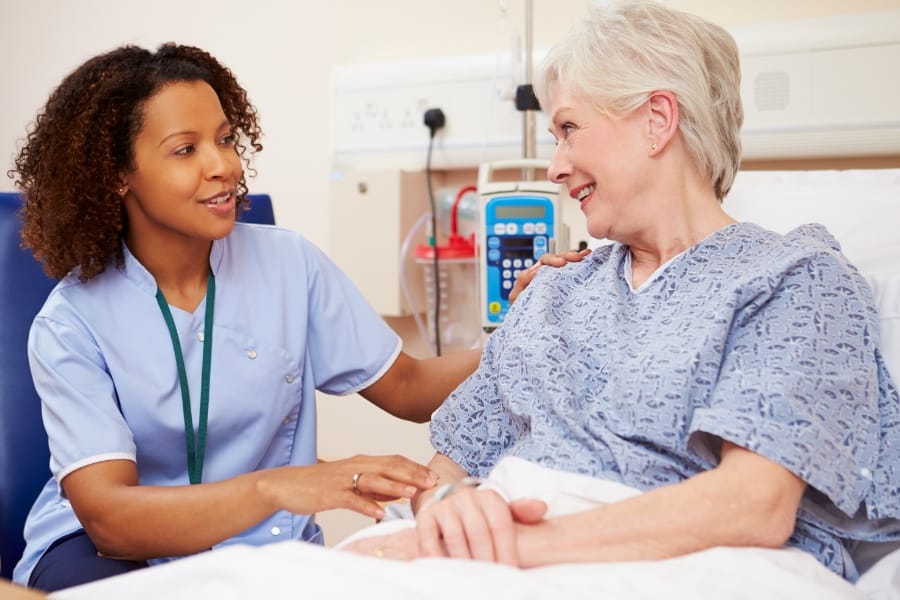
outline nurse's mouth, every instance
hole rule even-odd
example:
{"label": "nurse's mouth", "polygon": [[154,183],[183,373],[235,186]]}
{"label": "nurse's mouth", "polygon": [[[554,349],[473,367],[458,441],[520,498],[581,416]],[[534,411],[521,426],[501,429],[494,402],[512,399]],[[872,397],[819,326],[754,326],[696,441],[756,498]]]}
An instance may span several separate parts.
{"label": "nurse's mouth", "polygon": [[233,197],[233,192],[227,191],[201,201],[201,202],[206,204],[208,206],[216,206],[224,204],[229,202]]}

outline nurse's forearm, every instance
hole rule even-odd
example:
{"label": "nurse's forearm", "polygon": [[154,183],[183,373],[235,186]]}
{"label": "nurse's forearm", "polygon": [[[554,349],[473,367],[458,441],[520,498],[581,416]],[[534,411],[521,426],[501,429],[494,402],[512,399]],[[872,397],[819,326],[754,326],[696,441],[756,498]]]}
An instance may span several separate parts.
{"label": "nurse's forearm", "polygon": [[397,417],[416,422],[426,422],[449,394],[469,375],[477,368],[481,353],[481,349],[473,349],[440,357],[425,359],[415,359],[402,352],[391,367],[378,381],[360,392],[362,396],[377,406]]}
{"label": "nurse's forearm", "polygon": [[267,503],[259,488],[262,473],[242,475],[226,481],[188,486],[141,486],[129,474],[135,470],[131,461],[107,461],[77,470],[64,479],[64,486],[84,527],[101,554],[111,557],[138,560],[160,557],[188,555],[205,550],[253,526],[275,512],[275,508]]}
{"label": "nurse's forearm", "polygon": [[[378,519],[385,513],[376,498],[411,498],[417,490],[432,488],[436,483],[434,474],[423,466],[400,456],[360,456],[307,466],[286,466],[240,475],[224,481],[185,486],[146,486],[138,484],[135,463],[125,460],[104,461],[78,469],[63,480],[63,485],[75,511],[86,531],[102,553],[113,557],[138,559],[189,554],[205,550],[256,525],[279,509],[294,514],[311,514],[331,508],[345,508]],[[354,493],[352,485],[354,473],[362,473],[359,483],[360,494]]]}
{"label": "nurse's forearm", "polygon": [[434,412],[457,386],[476,370],[481,356],[481,349],[479,348],[423,360],[422,368],[427,371],[419,377],[419,396],[423,405],[429,416]]}

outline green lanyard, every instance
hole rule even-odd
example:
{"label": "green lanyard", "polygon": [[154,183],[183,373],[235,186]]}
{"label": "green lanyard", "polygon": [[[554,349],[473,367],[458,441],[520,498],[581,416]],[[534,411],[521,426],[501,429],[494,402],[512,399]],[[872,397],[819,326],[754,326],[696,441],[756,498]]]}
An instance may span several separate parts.
{"label": "green lanyard", "polygon": [[178,334],[172,315],[162,291],[158,287],[156,298],[168,328],[172,343],[178,370],[182,399],[189,479],[191,484],[201,483],[206,442],[209,390],[212,345],[213,337],[213,320],[215,296],[215,280],[211,271],[208,280],[203,345],[204,343],[201,382],[201,391],[200,412],[196,445],[195,442],[189,390],[185,365]]}

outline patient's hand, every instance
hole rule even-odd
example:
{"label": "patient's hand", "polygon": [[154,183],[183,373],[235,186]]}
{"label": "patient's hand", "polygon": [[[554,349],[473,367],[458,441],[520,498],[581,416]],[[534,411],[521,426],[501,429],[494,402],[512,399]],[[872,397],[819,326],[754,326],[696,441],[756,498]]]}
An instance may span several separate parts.
{"label": "patient's hand", "polygon": [[542,265],[547,265],[557,267],[561,267],[571,262],[579,262],[586,256],[591,253],[591,249],[587,248],[579,251],[574,250],[556,254],[545,253],[536,263],[527,269],[521,271],[517,277],[514,285],[509,295],[509,302],[513,303],[518,296],[531,282]]}
{"label": "patient's hand", "polygon": [[387,535],[364,538],[343,546],[344,550],[381,558],[408,560],[425,557],[446,557],[481,560],[519,566],[516,539],[516,528],[541,522],[548,507],[543,501],[532,499],[518,500],[508,504],[494,491],[467,489],[421,510],[417,516],[417,526]]}
{"label": "patient's hand", "polygon": [[513,566],[519,565],[516,537],[516,523],[533,524],[540,521],[548,508],[544,502],[532,499],[518,500],[508,504],[496,491],[489,489],[478,489],[469,487],[459,489],[439,502],[422,508],[417,513],[417,528],[420,552],[424,556],[440,556],[496,562]]}

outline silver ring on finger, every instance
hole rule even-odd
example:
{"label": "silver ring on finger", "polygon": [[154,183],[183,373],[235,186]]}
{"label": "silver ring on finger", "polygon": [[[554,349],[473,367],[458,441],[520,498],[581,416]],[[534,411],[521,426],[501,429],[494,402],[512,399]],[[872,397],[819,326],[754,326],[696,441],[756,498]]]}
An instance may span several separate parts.
{"label": "silver ring on finger", "polygon": [[352,477],[352,490],[356,495],[361,495],[361,491],[358,486],[362,473],[357,471]]}

